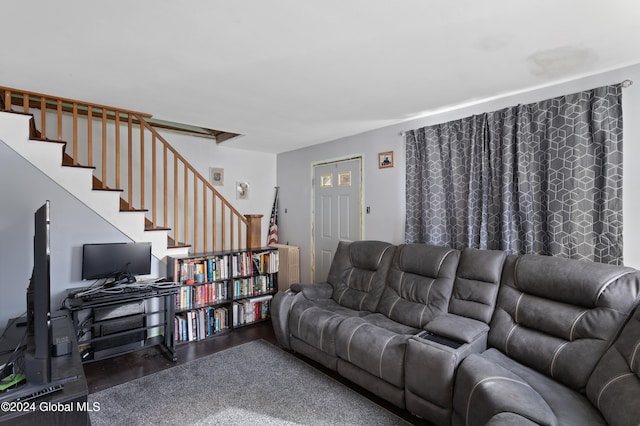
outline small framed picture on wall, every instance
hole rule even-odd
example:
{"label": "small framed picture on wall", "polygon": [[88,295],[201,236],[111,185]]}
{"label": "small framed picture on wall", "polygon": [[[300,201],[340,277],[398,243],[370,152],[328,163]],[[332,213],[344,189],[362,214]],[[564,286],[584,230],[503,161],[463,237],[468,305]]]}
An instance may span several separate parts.
{"label": "small framed picture on wall", "polygon": [[378,164],[379,168],[390,168],[394,167],[394,159],[393,155],[394,155],[393,151],[388,151],[386,152],[382,152],[378,154]]}
{"label": "small framed picture on wall", "polygon": [[212,167],[209,169],[210,173],[210,184],[214,186],[223,186],[224,184],[224,169],[222,168],[214,168]]}

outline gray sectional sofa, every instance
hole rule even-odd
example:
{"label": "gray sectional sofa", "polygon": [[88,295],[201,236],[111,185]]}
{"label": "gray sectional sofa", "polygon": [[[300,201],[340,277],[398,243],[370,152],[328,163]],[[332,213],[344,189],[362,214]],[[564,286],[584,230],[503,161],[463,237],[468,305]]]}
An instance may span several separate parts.
{"label": "gray sectional sofa", "polygon": [[607,425],[640,425],[640,272],[635,269],[546,256],[508,255],[500,250],[456,249],[419,244],[393,245],[378,241],[339,242],[326,283],[293,285],[288,291],[277,293],[272,303],[272,320],[277,341],[284,347],[312,359],[401,408],[438,425]]}

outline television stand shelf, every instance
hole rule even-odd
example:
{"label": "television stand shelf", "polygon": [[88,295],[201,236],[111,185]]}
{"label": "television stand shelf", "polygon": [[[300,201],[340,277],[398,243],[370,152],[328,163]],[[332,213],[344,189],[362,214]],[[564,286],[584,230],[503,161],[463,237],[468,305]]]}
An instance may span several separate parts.
{"label": "television stand shelf", "polygon": [[68,289],[64,308],[70,311],[78,340],[78,346],[83,363],[88,363],[159,345],[164,349],[170,361],[177,361],[177,354],[175,350],[174,335],[175,299],[177,287],[151,286],[138,288],[125,288],[121,293],[107,292],[95,294],[88,298],[72,297],[80,289]]}

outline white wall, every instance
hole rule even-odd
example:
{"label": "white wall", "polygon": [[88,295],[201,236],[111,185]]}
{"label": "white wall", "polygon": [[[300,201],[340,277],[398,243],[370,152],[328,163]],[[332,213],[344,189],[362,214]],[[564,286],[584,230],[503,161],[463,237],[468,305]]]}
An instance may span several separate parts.
{"label": "white wall", "polygon": [[[616,84],[628,78],[636,83],[630,87],[623,89],[624,133],[624,255],[626,264],[640,268],[640,224],[634,217],[640,210],[640,191],[636,183],[640,181],[640,168],[635,164],[640,158],[640,120],[634,119],[640,116],[640,64],[600,74],[499,98],[481,101],[399,124],[344,138],[311,147],[280,154],[277,160],[277,181],[280,188],[280,221],[279,226],[281,242],[300,246],[301,281],[311,281],[311,174],[312,164],[327,160],[361,154],[364,159],[364,206],[371,206],[371,213],[364,215],[364,239],[378,239],[397,244],[404,242],[405,200],[405,164],[404,139],[399,132],[457,119],[518,104],[525,104],[610,84]],[[377,153],[391,150],[395,152],[395,167],[391,169],[377,169]]]}

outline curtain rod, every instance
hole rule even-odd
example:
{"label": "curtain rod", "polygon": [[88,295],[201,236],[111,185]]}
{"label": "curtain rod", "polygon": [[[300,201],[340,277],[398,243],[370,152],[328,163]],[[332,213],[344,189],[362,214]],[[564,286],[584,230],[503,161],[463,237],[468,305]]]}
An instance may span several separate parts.
{"label": "curtain rod", "polygon": [[[630,87],[633,83],[633,81],[629,79],[626,79],[621,82],[621,86],[624,88],[626,88]],[[400,130],[399,135],[403,137],[406,135],[407,131],[401,131]]]}

